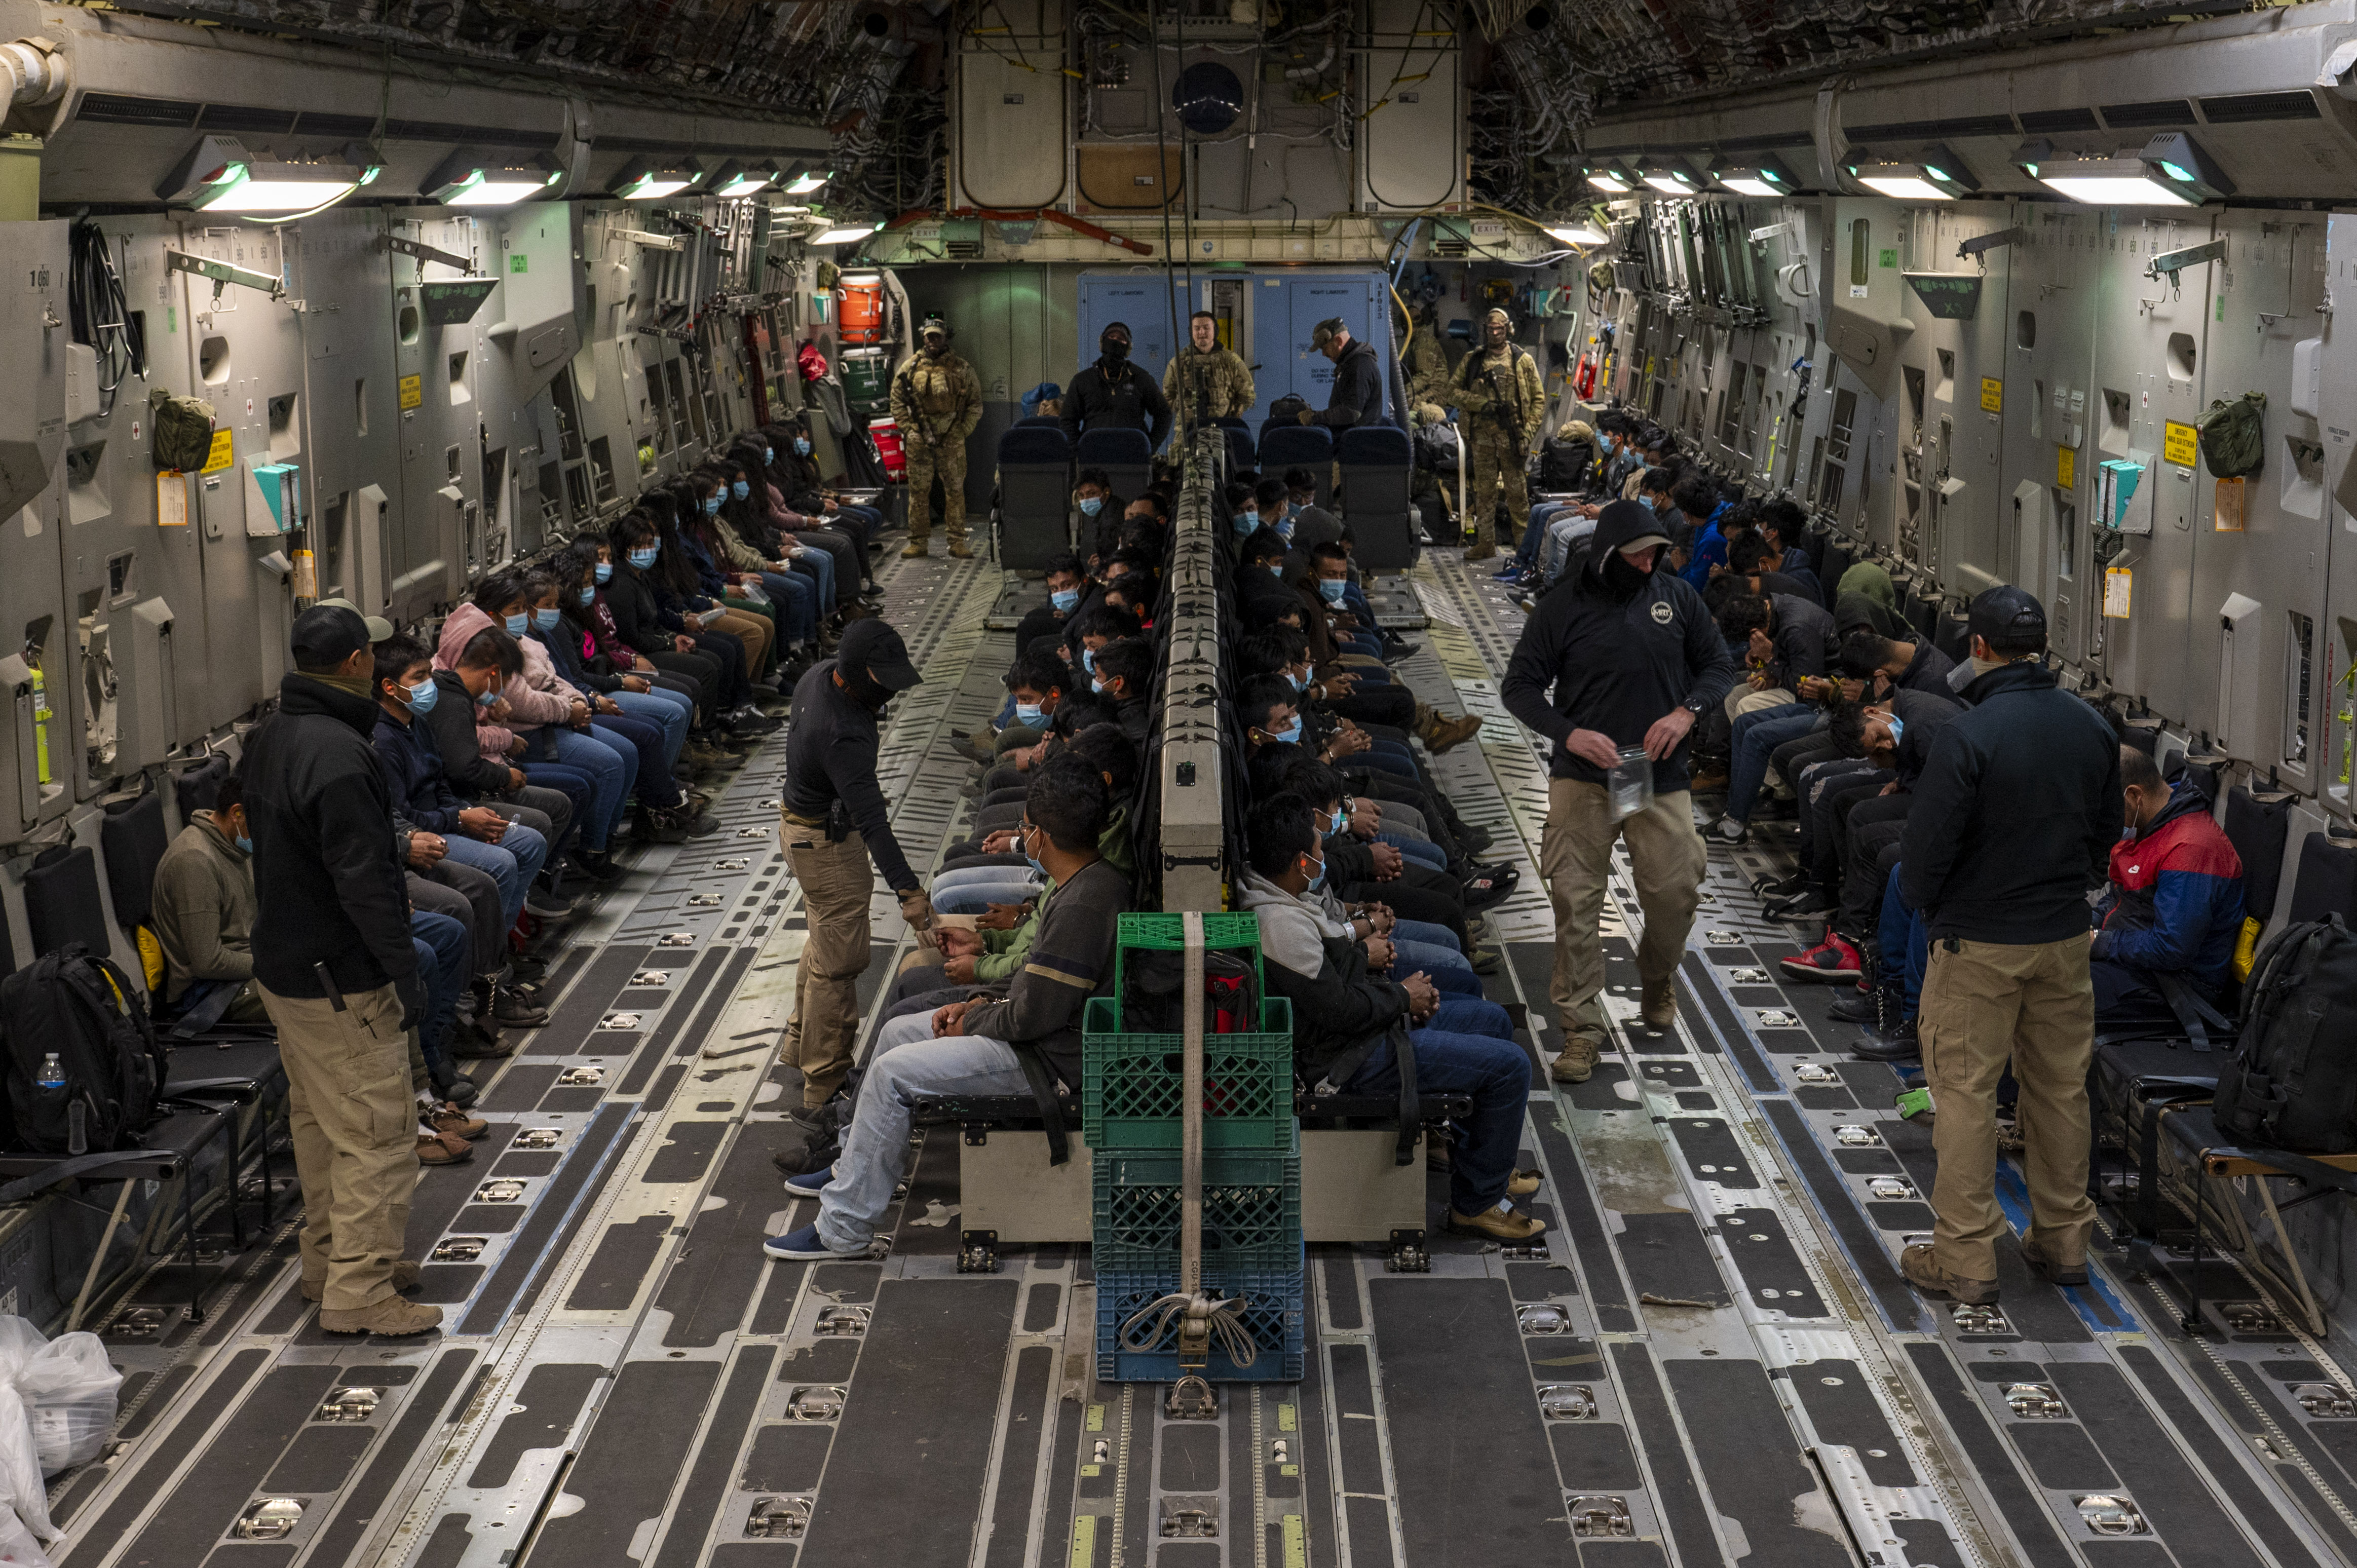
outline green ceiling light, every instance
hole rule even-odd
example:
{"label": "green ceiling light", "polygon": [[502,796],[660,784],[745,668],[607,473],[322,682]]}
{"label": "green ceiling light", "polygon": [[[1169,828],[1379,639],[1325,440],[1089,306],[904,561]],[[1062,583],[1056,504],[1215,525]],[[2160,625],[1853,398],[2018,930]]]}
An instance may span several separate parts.
{"label": "green ceiling light", "polygon": [[1708,167],[1709,177],[1721,188],[1738,195],[1763,198],[1793,195],[1799,188],[1797,180],[1780,161],[1769,156],[1751,161],[1714,160]]}
{"label": "green ceiling light", "polygon": [[1916,161],[1863,160],[1846,165],[1850,176],[1880,194],[1900,199],[1946,201],[1972,195],[1980,188],[1971,171],[1945,146],[1926,147]]}
{"label": "green ceiling light", "polygon": [[1637,176],[1618,159],[1607,159],[1586,166],[1581,170],[1587,184],[1595,189],[1612,195],[1629,194],[1639,187],[1640,181]]}
{"label": "green ceiling light", "polygon": [[694,188],[705,177],[701,166],[692,158],[665,156],[641,156],[623,167],[612,184],[613,194],[624,200],[650,200],[681,194]]}
{"label": "green ceiling light", "polygon": [[354,143],[331,157],[311,162],[294,162],[252,154],[238,139],[222,136],[202,136],[156,188],[159,200],[202,210],[257,216],[295,215],[334,205],[374,179],[382,171],[382,162]]}
{"label": "green ceiling light", "polygon": [[2185,133],[2164,133],[2155,136],[2142,150],[2109,157],[2062,157],[2022,164],[2026,171],[2050,188],[2077,201],[2095,205],[2126,206],[2193,206],[2234,195],[2235,186],[2210,159],[2205,151]]}
{"label": "green ceiling light", "polygon": [[420,185],[421,195],[446,205],[464,207],[504,207],[546,195],[563,176],[540,156],[522,159],[460,148],[444,158]]}
{"label": "green ceiling light", "polygon": [[733,159],[716,172],[709,183],[708,193],[721,199],[748,198],[768,189],[779,182],[781,171],[774,163],[758,160],[750,165]]}
{"label": "green ceiling light", "polygon": [[833,171],[809,164],[802,164],[795,166],[789,180],[782,188],[785,195],[796,197],[811,195],[820,189],[831,180]]}
{"label": "green ceiling light", "polygon": [[1644,184],[1660,192],[1675,197],[1697,194],[1702,182],[1684,163],[1674,157],[1648,158],[1640,166],[1639,173]]}

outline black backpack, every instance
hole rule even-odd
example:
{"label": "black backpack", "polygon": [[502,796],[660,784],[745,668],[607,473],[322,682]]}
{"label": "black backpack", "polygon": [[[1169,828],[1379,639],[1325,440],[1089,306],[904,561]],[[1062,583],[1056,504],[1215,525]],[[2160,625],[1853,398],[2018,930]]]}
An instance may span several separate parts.
{"label": "black backpack", "polygon": [[1297,423],[1299,414],[1311,407],[1305,397],[1289,392],[1273,401],[1267,416],[1270,421],[1281,423]]}
{"label": "black backpack", "polygon": [[[1177,1035],[1184,1032],[1184,951],[1140,949],[1127,954],[1121,1001],[1123,1033]],[[1211,949],[1204,954],[1205,1034],[1257,1033],[1261,1023],[1259,979],[1255,967],[1241,950]]]}
{"label": "black backpack", "polygon": [[2288,926],[2260,951],[2243,993],[2236,1050],[2219,1079],[2212,1108],[2216,1122],[2229,1136],[2246,1143],[2303,1154],[2342,1154],[2357,1148],[2357,941],[2337,913],[2319,920]]}
{"label": "black backpack", "polygon": [[1542,489],[1552,491],[1574,491],[1583,488],[1594,456],[1592,445],[1585,440],[1562,440],[1548,438],[1542,444],[1540,478]]}
{"label": "black backpack", "polygon": [[[154,1115],[169,1061],[128,978],[109,960],[92,956],[84,944],[69,942],[0,982],[0,1030],[5,1030],[7,1067],[5,1084],[16,1150],[48,1154],[102,1152],[135,1147]],[[38,1087],[47,1056],[57,1055],[65,1082],[49,1090]]]}

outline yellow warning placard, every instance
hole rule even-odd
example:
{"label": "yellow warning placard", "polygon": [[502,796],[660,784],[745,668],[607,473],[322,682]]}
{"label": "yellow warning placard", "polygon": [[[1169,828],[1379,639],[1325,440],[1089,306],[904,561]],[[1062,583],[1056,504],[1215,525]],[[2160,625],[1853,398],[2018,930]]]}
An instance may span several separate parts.
{"label": "yellow warning placard", "polygon": [[398,397],[400,409],[406,412],[422,406],[422,376],[414,374],[400,377],[398,383]]}
{"label": "yellow warning placard", "polygon": [[206,462],[200,472],[207,475],[227,469],[233,462],[233,432],[225,429],[213,432]]}
{"label": "yellow warning placard", "polygon": [[2114,567],[2106,570],[2102,611],[2104,618],[2126,619],[2130,613],[2132,581],[2132,570],[2126,568]]}
{"label": "yellow warning placard", "polygon": [[2198,462],[2198,432],[2191,424],[2175,421],[2166,421],[2164,426],[2164,460],[2169,464],[2190,468]]}
{"label": "yellow warning placard", "polygon": [[2003,383],[1999,379],[1984,377],[1981,381],[1980,406],[1986,413],[2001,413]]}
{"label": "yellow warning placard", "polygon": [[2065,490],[2075,489],[2075,449],[2068,446],[2057,446],[2056,484]]}

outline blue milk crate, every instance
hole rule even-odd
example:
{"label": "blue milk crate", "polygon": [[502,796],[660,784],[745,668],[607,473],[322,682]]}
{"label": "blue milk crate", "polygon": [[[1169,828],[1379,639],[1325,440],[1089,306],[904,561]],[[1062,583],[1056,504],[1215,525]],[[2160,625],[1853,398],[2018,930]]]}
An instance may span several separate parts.
{"label": "blue milk crate", "polygon": [[[1242,1319],[1258,1352],[1252,1367],[1240,1369],[1220,1349],[1217,1338],[1202,1375],[1211,1381],[1298,1381],[1304,1374],[1306,1352],[1306,1256],[1297,1236],[1283,1265],[1203,1262],[1203,1286],[1217,1297],[1243,1296],[1248,1301]],[[1123,1349],[1119,1337],[1122,1323],[1157,1298],[1177,1291],[1178,1269],[1175,1252],[1153,1268],[1097,1267],[1097,1377],[1103,1382],[1171,1382],[1178,1380],[1178,1324],[1173,1320],[1153,1350]]]}

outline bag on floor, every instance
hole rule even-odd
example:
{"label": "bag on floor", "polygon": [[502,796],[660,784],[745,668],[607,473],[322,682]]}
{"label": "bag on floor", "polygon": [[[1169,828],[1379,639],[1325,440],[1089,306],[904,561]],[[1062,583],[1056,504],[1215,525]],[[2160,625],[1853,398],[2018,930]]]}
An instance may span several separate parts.
{"label": "bag on floor", "polygon": [[7,1102],[16,1150],[45,1154],[81,1154],[134,1148],[153,1117],[169,1061],[130,982],[111,961],[92,956],[81,943],[69,943],[0,981],[0,1035],[5,1035]]}
{"label": "bag on floor", "polygon": [[2243,993],[2237,1047],[2218,1082],[2212,1111],[2221,1130],[2241,1142],[2304,1154],[2342,1154],[2357,1148],[2357,941],[2339,914],[2288,927],[2260,950]]}
{"label": "bag on floor", "polygon": [[27,1319],[0,1316],[0,1381],[13,1386],[27,1408],[37,1461],[43,1476],[50,1476],[98,1456],[113,1423],[123,1375],[111,1365],[104,1345],[95,1334],[73,1331],[48,1340]]}

